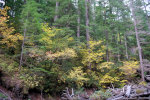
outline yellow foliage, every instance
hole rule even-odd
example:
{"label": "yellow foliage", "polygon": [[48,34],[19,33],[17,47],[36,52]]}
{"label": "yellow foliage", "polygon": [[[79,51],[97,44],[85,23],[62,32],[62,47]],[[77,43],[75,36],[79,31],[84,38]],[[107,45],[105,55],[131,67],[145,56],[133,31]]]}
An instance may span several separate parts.
{"label": "yellow foliage", "polygon": [[31,69],[26,68],[22,68],[20,74],[19,72],[18,78],[23,81],[23,85],[26,87],[30,88],[41,87],[41,85],[44,81],[44,77],[40,74],[36,73],[35,72],[30,70]]}
{"label": "yellow foliage", "polygon": [[43,55],[44,55],[44,51],[43,51],[40,49],[36,47],[32,47],[34,48],[29,48],[29,56],[32,57],[39,57]]}
{"label": "yellow foliage", "polygon": [[94,71],[90,71],[86,73],[90,73],[90,76],[92,76],[92,79],[95,80],[100,80],[100,77],[103,76],[99,74],[98,76],[97,73]]}
{"label": "yellow foliage", "polygon": [[74,67],[70,72],[67,78],[75,82],[76,83],[78,87],[83,86],[84,82],[88,81],[88,78],[85,77],[86,73],[83,72],[82,67]]}
{"label": "yellow foliage", "polygon": [[54,29],[56,28],[53,29],[48,26],[48,23],[44,23],[46,24],[42,24],[42,29],[48,37],[53,37],[57,34],[55,34],[57,30],[58,31],[61,29]]}
{"label": "yellow foliage", "polygon": [[146,85],[148,84],[144,81],[140,82],[139,85],[147,86]]}
{"label": "yellow foliage", "polygon": [[111,69],[114,64],[113,62],[105,62],[103,63],[98,66],[97,65],[97,69],[103,69],[104,68]]}
{"label": "yellow foliage", "polygon": [[96,46],[100,45],[102,42],[103,41],[89,41],[89,46],[91,50],[92,48],[92,51],[95,47]]}
{"label": "yellow foliage", "polygon": [[[102,61],[103,60],[103,56],[105,53],[104,52],[105,46],[100,44],[103,42],[101,41],[89,41],[90,47],[91,48],[81,49],[81,53],[83,56],[82,62],[84,65],[88,65],[90,61],[90,63],[96,62],[97,63],[98,63]],[[98,46],[99,46],[97,50],[95,50],[97,45]]]}
{"label": "yellow foliage", "polygon": [[[68,44],[73,41],[74,41],[74,38],[69,36],[70,35],[66,36],[68,35],[64,36],[61,36],[61,35],[66,33],[64,33],[65,31],[61,29],[58,29],[49,27],[47,23],[43,24],[42,23],[42,28],[43,32],[44,33],[40,34],[40,37],[39,42],[43,44],[41,45],[47,46],[45,47],[49,50],[50,49],[52,50],[53,49],[57,50],[55,49],[60,50],[61,50],[63,47],[63,49],[68,47]],[[61,48],[61,49],[57,49],[60,48]]]}
{"label": "yellow foliage", "polygon": [[74,39],[75,38],[71,37],[67,39],[69,42],[74,41]]}
{"label": "yellow foliage", "polygon": [[47,53],[46,55],[49,60],[53,60],[57,58],[58,59],[66,59],[73,58],[77,56],[76,52],[73,50],[75,49],[67,48],[66,49],[61,51],[60,53],[59,51],[57,52],[52,54],[51,52]]}
{"label": "yellow foliage", "polygon": [[108,73],[104,75],[100,81],[100,84],[105,83],[110,83],[119,82],[120,81],[119,77],[113,77],[108,74],[110,73]]}
{"label": "yellow foliage", "polygon": [[121,70],[123,70],[124,74],[129,76],[135,74],[137,70],[139,67],[139,62],[137,61],[125,61],[124,63],[123,61],[123,66],[120,67]]}
{"label": "yellow foliage", "polygon": [[23,36],[22,35],[18,33],[14,34],[15,30],[13,27],[9,27],[7,23],[9,20],[8,21],[9,16],[7,14],[7,10],[11,9],[8,7],[3,8],[5,9],[0,9],[0,35],[2,38],[0,42],[0,44],[2,44],[9,48],[9,47],[13,47],[16,48],[16,44],[17,45],[19,40],[23,40]]}
{"label": "yellow foliage", "polygon": [[90,73],[92,76],[92,81],[93,79],[96,80],[94,79],[98,80],[99,84],[97,85],[101,85],[103,88],[107,87],[107,85],[112,83],[115,84],[119,85],[120,86],[124,86],[127,80],[123,80],[122,75],[122,73],[121,72],[117,72],[116,74],[116,69],[114,69],[115,65],[114,67],[115,64],[112,62],[104,62],[100,64],[96,67],[98,70],[99,71],[92,73],[94,72]]}
{"label": "yellow foliage", "polygon": [[20,76],[20,80],[21,78],[24,82],[24,84],[30,88],[38,87],[43,80],[43,77],[40,77],[36,75],[30,76],[32,75],[27,74],[24,76]]}
{"label": "yellow foliage", "polygon": [[121,77],[119,76],[111,76],[111,74],[110,73],[106,73],[101,79],[99,82],[99,83],[102,87],[106,87],[108,83],[109,84],[113,84],[111,83],[116,84],[117,84],[122,87],[126,84],[127,80],[121,80]]}
{"label": "yellow foliage", "polygon": [[56,35],[57,28],[56,30],[49,27],[47,23],[46,24],[42,24],[42,29],[44,33],[40,35],[40,40],[39,41],[44,44],[48,46],[49,46],[50,49],[52,44],[52,39],[50,39]]}

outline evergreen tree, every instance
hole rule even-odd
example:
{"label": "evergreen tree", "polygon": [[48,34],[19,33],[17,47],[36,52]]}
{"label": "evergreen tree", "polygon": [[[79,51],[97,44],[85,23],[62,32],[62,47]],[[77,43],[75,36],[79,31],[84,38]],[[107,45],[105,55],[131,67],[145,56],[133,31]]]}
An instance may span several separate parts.
{"label": "evergreen tree", "polygon": [[25,3],[24,7],[22,11],[21,22],[23,23],[22,28],[22,32],[24,33],[24,37],[22,45],[22,48],[20,62],[20,68],[22,64],[24,50],[25,46],[25,41],[27,44],[27,45],[32,47],[33,46],[37,44],[38,36],[40,34],[41,30],[42,15],[40,13],[38,8],[39,4],[34,0],[27,0]]}

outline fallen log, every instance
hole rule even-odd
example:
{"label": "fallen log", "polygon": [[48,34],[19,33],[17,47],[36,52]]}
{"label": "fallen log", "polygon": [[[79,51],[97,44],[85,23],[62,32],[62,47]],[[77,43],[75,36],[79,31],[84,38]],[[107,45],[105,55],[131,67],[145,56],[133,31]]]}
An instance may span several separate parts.
{"label": "fallen log", "polygon": [[150,92],[146,92],[144,93],[132,95],[130,96],[133,97],[137,97],[150,95]]}
{"label": "fallen log", "polygon": [[131,86],[129,86],[131,85],[127,86],[126,94],[125,94],[128,98],[130,96],[131,90]]}
{"label": "fallen log", "polygon": [[115,98],[125,97],[123,95],[125,94],[123,92],[118,95],[108,98],[107,100],[118,100]]}
{"label": "fallen log", "polygon": [[122,96],[118,97],[114,99],[111,100],[123,100],[121,99],[125,96]]}
{"label": "fallen log", "polygon": [[[128,85],[126,86],[125,86],[121,89],[112,89],[112,95],[113,93],[112,97],[111,97],[106,100],[145,100],[140,98],[148,98],[148,100],[150,100],[150,93],[149,89],[150,91],[150,86],[135,85]],[[121,94],[116,94],[116,93],[120,93]]]}

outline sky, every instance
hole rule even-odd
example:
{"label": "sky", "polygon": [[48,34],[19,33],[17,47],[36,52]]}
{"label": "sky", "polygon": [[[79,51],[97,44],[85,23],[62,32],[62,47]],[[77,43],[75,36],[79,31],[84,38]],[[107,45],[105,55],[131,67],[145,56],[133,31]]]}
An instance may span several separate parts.
{"label": "sky", "polygon": [[[148,16],[150,16],[150,6],[149,4],[146,8],[148,12]],[[150,0],[144,0],[146,4],[150,3]]]}
{"label": "sky", "polygon": [[[148,5],[146,9],[149,11],[150,11],[150,4],[149,7]],[[148,4],[148,1],[150,2],[150,0],[145,0],[143,0],[147,3],[145,4]]]}

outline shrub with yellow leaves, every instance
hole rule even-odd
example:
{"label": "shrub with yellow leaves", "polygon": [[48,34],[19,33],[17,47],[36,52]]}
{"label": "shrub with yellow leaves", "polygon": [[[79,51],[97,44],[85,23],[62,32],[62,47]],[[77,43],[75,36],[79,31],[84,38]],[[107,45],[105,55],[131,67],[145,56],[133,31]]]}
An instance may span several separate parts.
{"label": "shrub with yellow leaves", "polygon": [[43,33],[39,35],[39,42],[43,45],[46,50],[51,50],[56,51],[56,49],[60,51],[61,50],[67,48],[68,48],[68,44],[74,41],[74,39],[70,34],[66,33],[66,31],[62,29],[58,29],[54,27],[52,27],[52,28],[48,26],[48,23],[43,23],[41,27],[42,27]]}
{"label": "shrub with yellow leaves", "polygon": [[47,46],[47,48],[51,48],[52,46],[51,47],[52,43],[52,36],[53,38],[56,34],[56,33],[55,29],[50,28],[48,25],[48,23],[44,24],[42,24],[42,26],[43,34],[40,34],[40,39],[39,40],[41,44],[42,42],[42,44]]}
{"label": "shrub with yellow leaves", "polygon": [[[109,84],[109,86],[113,84],[113,85],[118,87],[122,87],[126,84],[127,80],[122,79],[119,75],[118,77],[116,73],[116,75],[112,75],[112,73],[106,73],[104,76],[103,75],[99,81],[99,84],[104,88],[108,86]],[[115,73],[114,72],[114,74],[115,74]]]}
{"label": "shrub with yellow leaves", "polygon": [[88,81],[88,78],[86,78],[87,73],[84,73],[82,69],[82,67],[74,67],[69,73],[69,75],[67,77],[70,81],[75,82],[78,88],[79,88],[84,85],[85,82]]}
{"label": "shrub with yellow leaves", "polygon": [[120,81],[118,77],[113,77],[109,75],[111,74],[108,73],[104,75],[100,81],[100,84],[105,83],[112,83],[119,82]]}
{"label": "shrub with yellow leaves", "polygon": [[123,64],[124,65],[119,68],[124,72],[125,76],[126,75],[130,77],[135,75],[137,70],[139,67],[139,62],[137,61],[124,61]]}
{"label": "shrub with yellow leaves", "polygon": [[101,69],[100,70],[105,68],[110,69],[111,69],[114,64],[113,62],[104,62],[97,66],[97,69]]}
{"label": "shrub with yellow leaves", "polygon": [[[105,53],[104,54],[105,46],[100,44],[103,42],[101,41],[89,41],[89,45],[90,47],[89,48],[81,49],[80,53],[82,54],[82,62],[84,65],[88,65],[90,63],[98,63],[102,61],[103,61],[103,57]],[[98,45],[98,49],[97,47]]]}
{"label": "shrub with yellow leaves", "polygon": [[43,87],[42,88],[42,83],[45,82],[44,79],[42,72],[41,74],[39,74],[35,71],[31,70],[27,68],[22,68],[18,76],[18,79],[22,81],[22,85],[24,85],[23,90],[24,93],[28,93],[28,90],[31,89],[35,88],[42,89]]}
{"label": "shrub with yellow leaves", "polygon": [[115,84],[113,85],[118,87],[122,86],[121,87],[125,85],[126,81],[126,79],[125,81],[122,77],[121,71],[120,73],[118,66],[117,68],[116,65],[112,62],[104,62],[102,63],[98,65],[97,65],[96,69],[97,67],[97,71],[93,72],[95,73],[91,75],[93,76],[89,76],[93,78],[91,79],[96,79],[93,77],[97,77],[98,84],[96,85],[99,86],[100,86],[104,88],[111,85],[111,84]]}
{"label": "shrub with yellow leaves", "polygon": [[7,11],[11,8],[8,7],[3,8],[5,9],[0,9],[0,35],[1,41],[0,39],[0,44],[5,47],[8,48],[12,47],[15,48],[18,46],[16,45],[20,43],[18,42],[19,40],[23,40],[23,36],[22,35],[18,33],[14,33],[15,31],[16,30],[12,27],[8,27],[10,26],[7,24],[9,17],[7,14]]}
{"label": "shrub with yellow leaves", "polygon": [[50,60],[59,59],[66,59],[73,58],[77,56],[76,52],[73,50],[75,49],[67,48],[66,49],[61,51],[60,53],[59,51],[57,52],[52,54],[51,52],[47,53],[46,54],[46,58]]}

